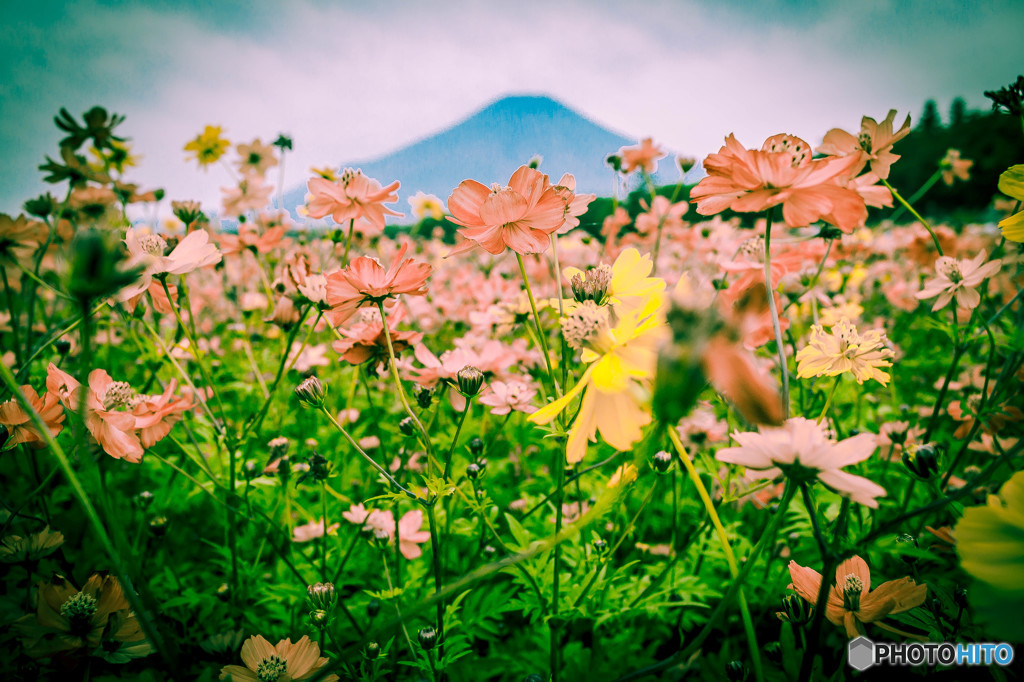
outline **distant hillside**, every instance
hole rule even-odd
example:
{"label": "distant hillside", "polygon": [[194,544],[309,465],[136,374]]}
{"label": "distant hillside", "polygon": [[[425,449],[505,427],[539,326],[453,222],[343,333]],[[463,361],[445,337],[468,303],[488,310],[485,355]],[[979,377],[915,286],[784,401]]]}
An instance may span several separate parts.
{"label": "distant hillside", "polygon": [[[594,123],[581,114],[548,97],[540,96],[509,96],[496,101],[446,130],[377,159],[342,162],[341,167],[359,168],[365,174],[386,184],[396,179],[401,181],[399,211],[408,212],[406,199],[419,191],[438,196],[445,201],[453,189],[462,181],[469,178],[488,184],[492,182],[506,182],[515,170],[536,154],[544,157],[540,168],[555,182],[566,172],[574,173],[578,191],[609,196],[614,186],[611,170],[605,165],[605,157],[622,146],[636,144],[637,140],[614,133]],[[306,187],[300,186],[286,193],[285,207],[293,207],[302,203]],[[668,183],[676,180],[670,157],[661,162],[666,170],[659,174]]]}

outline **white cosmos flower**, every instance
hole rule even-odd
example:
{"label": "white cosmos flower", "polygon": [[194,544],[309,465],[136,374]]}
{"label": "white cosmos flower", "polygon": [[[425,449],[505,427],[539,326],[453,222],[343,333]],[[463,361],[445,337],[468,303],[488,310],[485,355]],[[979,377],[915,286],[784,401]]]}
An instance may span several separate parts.
{"label": "white cosmos flower", "polygon": [[819,424],[803,417],[793,417],[777,428],[761,428],[759,432],[734,433],[733,438],[740,446],[720,450],[716,456],[718,460],[747,467],[756,478],[773,479],[785,474],[801,480],[813,477],[853,501],[871,507],[878,507],[876,498],[887,495],[885,489],[865,478],[845,472],[842,467],[868,459],[876,448],[876,434],[864,433],[836,442],[831,440]]}

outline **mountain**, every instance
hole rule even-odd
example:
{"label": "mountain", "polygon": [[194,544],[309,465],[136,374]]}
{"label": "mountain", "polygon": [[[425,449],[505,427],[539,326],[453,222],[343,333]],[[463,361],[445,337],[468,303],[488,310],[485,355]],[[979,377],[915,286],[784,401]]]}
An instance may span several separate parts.
{"label": "mountain", "polygon": [[[614,184],[611,171],[605,164],[606,156],[617,151],[621,146],[636,144],[638,140],[628,138],[603,128],[579,113],[548,97],[518,95],[499,99],[447,129],[380,158],[342,163],[341,167],[359,168],[366,175],[386,184],[396,179],[401,181],[399,210],[408,213],[407,199],[418,191],[436,195],[444,201],[461,181],[471,178],[488,185],[493,182],[506,183],[515,170],[536,155],[543,157],[540,169],[556,183],[564,172],[574,173],[578,191],[607,196],[611,194]],[[305,188],[301,186],[286,194],[285,207],[303,203]]]}

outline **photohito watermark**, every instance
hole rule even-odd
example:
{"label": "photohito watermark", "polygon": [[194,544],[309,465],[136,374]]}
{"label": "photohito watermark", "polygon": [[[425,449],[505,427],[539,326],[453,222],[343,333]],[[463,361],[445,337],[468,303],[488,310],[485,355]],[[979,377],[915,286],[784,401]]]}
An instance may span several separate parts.
{"label": "photohito watermark", "polygon": [[1014,660],[1014,648],[1008,643],[876,643],[865,637],[858,637],[849,642],[848,655],[848,664],[856,670],[862,671],[874,665],[930,665],[987,666],[992,665],[1007,666]]}

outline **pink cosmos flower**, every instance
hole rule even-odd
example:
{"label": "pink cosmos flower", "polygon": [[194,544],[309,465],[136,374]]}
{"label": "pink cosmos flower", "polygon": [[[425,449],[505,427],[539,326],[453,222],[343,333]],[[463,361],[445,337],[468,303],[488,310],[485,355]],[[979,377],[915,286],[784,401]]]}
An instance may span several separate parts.
{"label": "pink cosmos flower", "polygon": [[817,149],[818,153],[839,157],[853,157],[859,161],[850,175],[856,175],[868,164],[871,172],[881,179],[888,179],[891,165],[901,157],[891,152],[893,144],[910,133],[910,117],[908,116],[899,130],[893,133],[893,125],[897,110],[890,110],[886,118],[880,123],[869,117],[863,117],[860,133],[856,136],[836,127],[826,133],[821,146]]}
{"label": "pink cosmos flower", "polygon": [[173,395],[177,386],[176,380],[172,379],[163,394],[154,396],[140,396],[134,404],[131,412],[136,418],[135,428],[139,430],[139,436],[143,447],[148,449],[168,434],[175,423],[181,420],[183,413],[191,409],[195,406],[190,397],[178,397]]}
{"label": "pink cosmos flower", "polygon": [[642,234],[648,235],[656,233],[659,227],[667,231],[683,228],[682,216],[686,214],[689,207],[686,202],[671,203],[668,198],[658,195],[649,205],[646,199],[641,199],[640,203],[645,212],[638,215],[635,222],[637,231]]}
{"label": "pink cosmos flower", "polygon": [[400,186],[400,181],[395,181],[383,188],[377,180],[364,176],[361,171],[347,168],[336,183],[321,177],[316,177],[309,180],[307,186],[312,196],[307,205],[309,216],[318,219],[330,214],[333,220],[339,224],[348,221],[362,218],[382,231],[385,226],[385,215],[400,217],[405,216],[388,208],[383,204],[398,202],[397,190]]}
{"label": "pink cosmos flower", "polygon": [[[410,560],[422,556],[422,551],[419,545],[430,540],[430,532],[421,530],[423,518],[422,510],[417,509],[404,514],[397,524],[399,539],[399,550],[405,558]],[[352,506],[348,512],[343,512],[343,517],[353,523],[376,530],[380,530],[388,534],[389,538],[394,539],[396,526],[392,512],[377,510],[369,512],[361,505]]]}
{"label": "pink cosmos flower", "polygon": [[620,148],[619,154],[621,158],[623,172],[631,173],[637,170],[641,170],[653,175],[657,170],[659,159],[664,158],[666,154],[663,149],[653,143],[652,138],[648,137],[642,140],[635,146]]}
{"label": "pink cosmos flower", "polygon": [[[321,518],[303,525],[297,526],[293,529],[293,535],[292,540],[299,543],[308,542],[324,536],[324,519]],[[335,534],[340,527],[340,523],[333,523],[327,529],[327,534]]]}
{"label": "pink cosmos flower", "polygon": [[867,216],[865,202],[858,192],[840,185],[859,161],[858,155],[813,160],[811,146],[802,139],[787,135],[776,135],[768,138],[760,150],[748,150],[737,141],[734,135],[729,135],[719,152],[708,156],[703,165],[709,174],[691,192],[691,200],[696,201],[698,214],[713,215],[728,209],[739,212],[759,212],[781,204],[784,221],[791,227],[802,227],[823,219],[848,233],[865,223]]}
{"label": "pink cosmos flower", "polygon": [[967,159],[962,159],[960,150],[954,149],[949,149],[946,155],[940,162],[941,176],[944,183],[948,186],[952,186],[956,178],[967,182],[970,178],[970,169],[975,161]]}
{"label": "pink cosmos flower", "polygon": [[[0,424],[7,429],[7,439],[0,446],[4,451],[10,449],[21,443],[30,443],[37,447],[46,447],[42,436],[32,420],[14,397],[0,405]],[[65,418],[64,409],[57,394],[49,391],[40,397],[30,385],[25,385],[20,388],[28,401],[43,420],[51,436],[57,436],[63,429],[62,423]]]}
{"label": "pink cosmos flower", "polygon": [[[136,418],[133,414],[118,410],[129,406],[133,398],[132,390],[127,382],[115,382],[103,369],[95,369],[90,373],[86,396],[87,404],[86,427],[94,439],[106,453],[115,458],[137,463],[142,460],[143,447],[136,432]],[[81,385],[71,376],[51,363],[48,367],[47,386],[48,390],[59,396],[65,407],[77,412],[79,407]]]}
{"label": "pink cosmos flower", "polygon": [[259,210],[267,205],[274,187],[266,183],[261,176],[253,174],[247,174],[241,179],[236,187],[222,188],[222,213],[225,218],[237,217],[249,211]]}
{"label": "pink cosmos flower", "polygon": [[481,247],[493,255],[499,255],[509,248],[520,254],[544,253],[550,245],[550,236],[564,224],[567,210],[566,201],[549,181],[548,176],[524,165],[513,174],[508,185],[503,187],[496,183],[489,188],[474,180],[465,180],[452,192],[447,203],[452,217],[448,219],[464,228],[457,231],[467,239],[448,254],[453,255]]}
{"label": "pink cosmos flower", "polygon": [[557,234],[564,234],[580,225],[579,217],[586,213],[590,203],[596,199],[596,194],[576,194],[576,182],[573,174],[565,173],[554,187],[565,203],[566,207],[564,224],[557,230]]}
{"label": "pink cosmos flower", "polygon": [[531,414],[538,409],[529,403],[536,394],[536,389],[531,388],[528,384],[520,381],[492,381],[489,385],[489,391],[479,398],[479,403],[492,407],[491,414],[498,415],[508,415],[513,409],[527,414]]}
{"label": "pink cosmos flower", "polygon": [[402,245],[389,269],[385,270],[383,266],[373,258],[362,256],[355,259],[343,269],[327,275],[326,301],[330,308],[325,314],[334,325],[340,325],[350,318],[358,308],[402,294],[414,296],[424,295],[427,290],[426,281],[432,271],[432,267],[426,263],[412,259],[403,259],[408,247],[407,242]]}
{"label": "pink cosmos flower", "polygon": [[[389,355],[384,327],[378,310],[366,308],[364,318],[347,329],[339,329],[338,333],[345,338],[334,341],[332,347],[346,362],[356,365],[372,361],[372,368],[388,361]],[[388,329],[396,358],[403,351],[420,343],[423,333],[397,330],[397,326],[404,316],[401,309],[388,318]]]}
{"label": "pink cosmos flower", "polygon": [[746,467],[758,472],[757,478],[774,479],[788,470],[799,475],[813,474],[818,480],[853,501],[874,508],[878,506],[877,498],[887,494],[882,487],[865,478],[843,471],[842,467],[866,460],[876,449],[876,435],[869,433],[862,433],[837,443],[831,440],[820,425],[803,417],[793,417],[780,428],[761,428],[759,432],[734,433],[733,438],[740,446],[720,450],[716,455],[717,460]]}
{"label": "pink cosmos flower", "polygon": [[987,252],[983,250],[973,259],[958,260],[948,256],[939,257],[935,263],[936,277],[926,282],[924,288],[916,294],[916,298],[923,300],[939,296],[931,310],[935,311],[942,308],[955,298],[957,304],[961,309],[972,310],[980,304],[980,294],[974,289],[986,279],[999,271],[1002,263],[999,259],[986,263]]}

